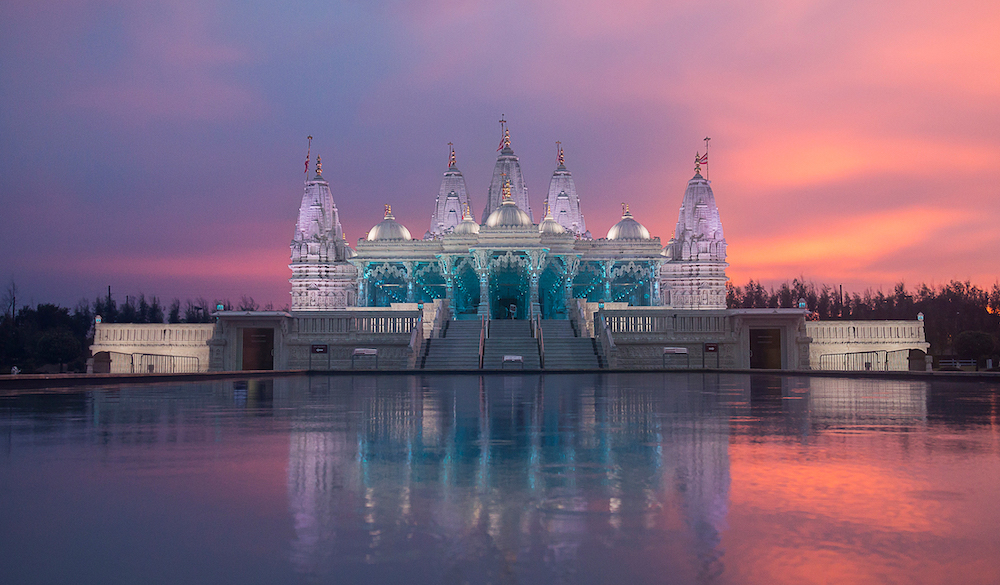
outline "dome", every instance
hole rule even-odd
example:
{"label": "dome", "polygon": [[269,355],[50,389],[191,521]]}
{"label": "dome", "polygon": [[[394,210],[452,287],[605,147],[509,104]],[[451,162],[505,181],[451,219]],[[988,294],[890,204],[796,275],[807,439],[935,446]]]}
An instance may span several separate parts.
{"label": "dome", "polygon": [[461,223],[456,226],[453,230],[453,234],[463,235],[478,234],[480,227],[470,216],[466,216]]}
{"label": "dome", "polygon": [[412,240],[411,235],[407,228],[401,224],[395,221],[394,217],[391,212],[391,207],[387,204],[384,219],[373,227],[368,234],[365,240],[372,241],[395,240]]}
{"label": "dome", "polygon": [[565,228],[562,226],[551,217],[548,217],[543,220],[539,226],[539,232],[542,234],[562,234],[566,232]]}
{"label": "dome", "polygon": [[648,230],[641,224],[635,220],[626,206],[622,219],[611,228],[607,235],[607,240],[650,240],[651,236]]}
{"label": "dome", "polygon": [[529,215],[518,207],[510,198],[504,200],[503,204],[490,214],[485,223],[486,227],[528,227],[534,225]]}
{"label": "dome", "polygon": [[541,223],[539,224],[538,229],[541,234],[562,234],[566,232],[566,229],[553,218],[551,214],[551,209],[547,207],[545,216]]}

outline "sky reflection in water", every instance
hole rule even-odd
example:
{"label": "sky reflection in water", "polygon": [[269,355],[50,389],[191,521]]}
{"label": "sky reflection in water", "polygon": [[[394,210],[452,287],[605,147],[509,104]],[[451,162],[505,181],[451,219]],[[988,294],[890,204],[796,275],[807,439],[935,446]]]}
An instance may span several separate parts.
{"label": "sky reflection in water", "polygon": [[320,377],[178,385],[133,386],[54,395],[25,395],[0,398],[0,573],[8,583],[210,582],[523,583],[995,583],[1000,581],[1000,440],[996,384],[711,375],[621,375]]}

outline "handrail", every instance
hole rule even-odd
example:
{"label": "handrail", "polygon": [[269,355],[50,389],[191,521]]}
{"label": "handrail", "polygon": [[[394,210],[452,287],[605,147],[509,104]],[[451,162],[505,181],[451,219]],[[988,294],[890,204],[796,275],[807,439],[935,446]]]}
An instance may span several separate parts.
{"label": "handrail", "polygon": [[432,336],[436,333],[437,337],[442,337],[444,325],[451,318],[449,302],[444,298],[438,305],[432,325]]}
{"label": "handrail", "polygon": [[540,367],[544,369],[545,355],[544,345],[543,330],[541,324],[541,320],[540,316],[536,316],[535,322],[537,326],[537,333],[536,337],[538,341],[539,348],[540,362]]}
{"label": "handrail", "polygon": [[479,346],[479,352],[478,356],[479,360],[479,369],[483,369],[485,343],[487,327],[488,320],[483,316],[481,319],[481,328]]}
{"label": "handrail", "polygon": [[599,311],[595,317],[595,333],[601,343],[601,347],[609,367],[615,367],[617,360],[616,358],[617,348],[614,342],[612,334],[607,324],[603,311]]}
{"label": "handrail", "polygon": [[423,328],[422,317],[419,317],[411,331],[408,348],[412,357],[412,361],[410,365],[411,369],[416,368],[416,364],[419,357],[420,346],[422,345],[423,337]]}

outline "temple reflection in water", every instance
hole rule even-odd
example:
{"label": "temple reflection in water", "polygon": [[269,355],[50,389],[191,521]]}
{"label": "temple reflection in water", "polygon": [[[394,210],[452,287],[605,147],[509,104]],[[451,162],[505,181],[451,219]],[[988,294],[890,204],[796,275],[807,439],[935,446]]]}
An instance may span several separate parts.
{"label": "temple reflection in water", "polygon": [[[444,378],[421,381],[417,378],[355,379],[350,421],[341,428],[319,428],[314,420],[293,423],[289,469],[289,496],[296,527],[294,558],[302,572],[323,574],[342,564],[390,562],[425,555],[429,543],[447,563],[445,569],[465,575],[470,571],[549,573],[554,579],[579,566],[588,548],[644,543],[643,547],[673,549],[668,558],[690,558],[690,575],[719,573],[719,531],[725,519],[728,486],[728,426],[724,417],[700,415],[725,408],[717,393],[664,393],[605,383],[594,376],[566,377],[509,376]],[[326,381],[312,380],[312,392],[327,392]]]}
{"label": "temple reflection in water", "polygon": [[[140,445],[150,454],[174,452],[171,443],[230,444],[250,456],[254,447],[242,443],[259,429],[270,429],[279,456],[267,482],[283,482],[289,514],[286,555],[294,572],[318,578],[391,582],[407,576],[415,582],[609,581],[621,570],[641,581],[658,581],[666,573],[680,582],[715,582],[733,578],[746,563],[731,543],[738,506],[771,506],[754,495],[823,489],[823,469],[843,475],[851,470],[831,461],[818,468],[785,460],[796,449],[813,444],[842,444],[851,434],[874,428],[904,449],[912,432],[925,432],[933,420],[993,423],[953,411],[956,407],[922,381],[700,374],[312,377],[216,382],[179,392],[168,386],[92,392],[76,404],[83,416],[70,419],[93,430],[78,435],[107,449]],[[882,524],[877,507],[862,507],[862,485],[843,497],[861,531]],[[883,473],[881,487],[892,492],[894,479]],[[926,449],[946,448],[929,442]]]}

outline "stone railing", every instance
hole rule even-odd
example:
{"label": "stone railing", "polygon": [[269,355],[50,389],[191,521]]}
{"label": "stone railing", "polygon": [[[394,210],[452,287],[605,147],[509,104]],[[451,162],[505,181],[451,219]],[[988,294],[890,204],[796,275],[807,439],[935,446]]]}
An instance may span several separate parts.
{"label": "stone railing", "polygon": [[410,334],[410,340],[408,346],[409,355],[407,365],[409,369],[415,369],[418,365],[419,355],[423,346],[425,338],[422,318],[418,318],[417,322],[413,327]]}
{"label": "stone railing", "polygon": [[594,320],[595,336],[599,343],[608,368],[617,368],[617,349],[612,332],[607,323],[606,318],[603,312],[598,312]]}
{"label": "stone railing", "polygon": [[727,331],[727,316],[723,314],[695,315],[689,314],[678,314],[676,310],[653,308],[634,308],[629,310],[605,310],[598,313],[605,317],[608,330],[617,335],[683,333],[700,333],[723,334]]}
{"label": "stone railing", "polygon": [[206,324],[133,324],[101,323],[95,325],[94,345],[158,345],[169,344],[174,345],[187,344],[204,345],[212,336],[214,325],[210,323]]}
{"label": "stone railing", "polygon": [[923,322],[918,320],[898,320],[896,321],[811,321],[806,323],[807,335],[812,338],[813,343],[848,343],[925,342],[925,336]]}
{"label": "stone railing", "polygon": [[416,325],[421,322],[421,311],[378,311],[352,310],[321,316],[295,316],[294,321],[295,331],[300,335],[402,335],[409,336]]}

